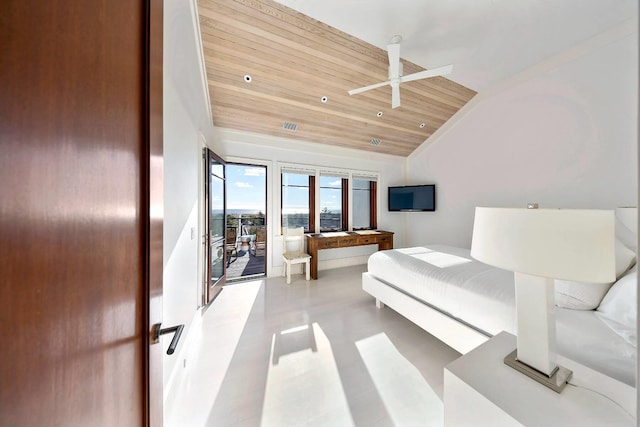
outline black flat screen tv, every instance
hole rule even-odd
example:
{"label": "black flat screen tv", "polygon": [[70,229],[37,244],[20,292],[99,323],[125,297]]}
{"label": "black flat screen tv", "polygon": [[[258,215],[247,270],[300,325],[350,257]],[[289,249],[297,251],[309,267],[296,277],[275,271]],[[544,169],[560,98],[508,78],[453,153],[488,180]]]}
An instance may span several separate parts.
{"label": "black flat screen tv", "polygon": [[435,184],[429,184],[427,185],[398,186],[388,187],[388,211],[435,211],[436,207],[435,200]]}

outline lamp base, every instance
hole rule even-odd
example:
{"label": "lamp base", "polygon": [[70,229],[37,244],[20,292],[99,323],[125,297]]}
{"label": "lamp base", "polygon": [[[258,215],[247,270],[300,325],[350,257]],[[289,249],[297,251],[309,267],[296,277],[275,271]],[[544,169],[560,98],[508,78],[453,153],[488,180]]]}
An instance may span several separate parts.
{"label": "lamp base", "polygon": [[549,376],[522,362],[517,359],[517,349],[516,349],[504,358],[504,363],[556,392],[561,393],[572,375],[572,371],[566,368],[559,366],[555,369],[551,376]]}

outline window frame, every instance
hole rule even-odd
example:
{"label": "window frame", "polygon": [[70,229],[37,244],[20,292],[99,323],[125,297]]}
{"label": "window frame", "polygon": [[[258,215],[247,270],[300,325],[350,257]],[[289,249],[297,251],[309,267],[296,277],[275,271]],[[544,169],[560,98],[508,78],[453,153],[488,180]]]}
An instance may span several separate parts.
{"label": "window frame", "polygon": [[[341,198],[341,214],[340,227],[335,229],[331,228],[322,228],[322,222],[320,219],[319,228],[319,232],[348,231],[349,223],[349,178],[339,177],[335,177],[341,179],[341,186],[340,190]],[[318,192],[317,196],[319,201],[320,201],[320,191],[323,187],[322,188],[321,183],[318,187]],[[321,172],[320,177],[324,176],[327,177],[332,177],[332,174],[322,174]],[[319,206],[323,204],[320,202]],[[319,212],[320,215],[323,212]]]}
{"label": "window frame", "polygon": [[[300,173],[308,176],[309,180],[309,229],[305,229],[305,234],[310,234],[334,231],[347,231],[376,229],[378,217],[378,198],[377,183],[380,177],[378,172],[341,169],[290,163],[280,163],[279,167],[280,173],[280,211],[279,215],[281,232],[284,224],[282,211],[283,205],[283,173]],[[319,176],[333,176],[342,179],[342,207],[341,230],[335,229],[328,230],[320,229],[320,181]],[[353,179],[369,180],[370,184],[369,199],[369,211],[370,223],[369,227],[353,227]]]}
{"label": "window frame", "polygon": [[[369,226],[365,227],[356,227],[352,225],[352,230],[368,230],[377,229],[377,180],[368,179],[373,177],[354,176],[352,182],[357,179],[362,181],[367,180],[369,181]],[[351,193],[358,191],[354,188]],[[356,199],[353,196],[352,200]]]}
{"label": "window frame", "polygon": [[[300,175],[306,175],[308,179],[308,207],[309,205],[308,220],[309,228],[304,230],[305,233],[313,233],[315,229],[315,199],[314,195],[315,191],[315,176],[307,173],[300,173]],[[296,174],[295,171],[280,170],[280,219],[281,233],[284,226],[283,210],[284,199],[283,194],[284,183],[283,174]]]}

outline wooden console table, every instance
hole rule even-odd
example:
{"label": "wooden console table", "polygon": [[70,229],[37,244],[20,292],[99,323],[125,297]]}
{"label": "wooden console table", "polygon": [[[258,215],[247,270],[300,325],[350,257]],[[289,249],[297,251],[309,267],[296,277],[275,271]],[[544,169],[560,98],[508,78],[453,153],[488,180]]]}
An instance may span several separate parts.
{"label": "wooden console table", "polygon": [[362,230],[364,231],[342,232],[331,232],[306,235],[307,241],[307,251],[311,256],[311,263],[310,274],[312,279],[317,279],[318,269],[318,251],[320,250],[377,244],[379,250],[393,249],[393,232],[378,230]]}

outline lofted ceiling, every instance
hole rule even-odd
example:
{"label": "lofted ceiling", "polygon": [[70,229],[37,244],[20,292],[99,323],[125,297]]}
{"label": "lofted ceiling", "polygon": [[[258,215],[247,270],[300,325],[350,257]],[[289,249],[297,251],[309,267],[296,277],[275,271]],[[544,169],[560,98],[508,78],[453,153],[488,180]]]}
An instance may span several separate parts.
{"label": "lofted ceiling", "polygon": [[[374,46],[271,0],[200,0],[198,4],[201,35],[214,122],[216,126],[406,157],[412,152],[474,96],[475,92],[443,77],[436,77],[401,84],[401,107],[391,109],[391,90],[389,86],[350,96],[348,90],[388,80],[388,59],[386,50]],[[404,76],[425,69],[403,59]],[[295,130],[285,128],[285,122],[296,125]],[[244,81],[246,75],[251,76],[251,82]]]}
{"label": "lofted ceiling", "polygon": [[[408,156],[475,95],[557,53],[629,19],[637,19],[638,7],[636,0],[564,0],[560,2],[533,0],[515,2],[507,0],[339,0],[198,0],[200,27],[214,126],[373,152]],[[401,107],[391,109],[391,88],[387,86],[352,96],[346,91],[389,79],[386,46],[396,33],[404,37],[400,49],[405,75],[453,63],[453,73],[448,76],[408,82],[401,85]],[[244,81],[249,74],[251,83]]]}

